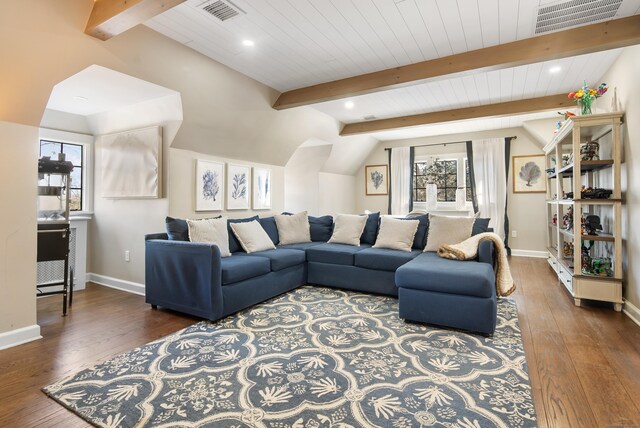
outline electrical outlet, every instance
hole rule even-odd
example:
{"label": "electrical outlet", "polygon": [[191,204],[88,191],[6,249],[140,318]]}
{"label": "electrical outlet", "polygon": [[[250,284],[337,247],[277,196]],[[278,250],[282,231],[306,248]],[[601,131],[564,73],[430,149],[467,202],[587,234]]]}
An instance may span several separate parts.
{"label": "electrical outlet", "polygon": [[124,254],[124,257],[126,262],[130,262],[130,251],[128,250],[126,250]]}
{"label": "electrical outlet", "polygon": [[517,238],[518,235],[516,230],[512,230],[511,235],[512,238]]}

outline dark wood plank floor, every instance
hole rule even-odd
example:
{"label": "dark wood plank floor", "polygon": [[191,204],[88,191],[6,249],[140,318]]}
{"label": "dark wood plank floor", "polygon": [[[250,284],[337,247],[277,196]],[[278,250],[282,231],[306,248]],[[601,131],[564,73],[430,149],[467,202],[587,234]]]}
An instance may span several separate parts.
{"label": "dark wood plank floor", "polygon": [[[515,293],[540,427],[640,427],[640,328],[624,315],[602,305],[593,304],[582,308],[574,308],[572,299],[557,283],[544,259],[511,258],[511,268],[519,290]],[[75,293],[73,308],[67,318],[60,317],[61,303],[58,295],[38,300],[38,320],[44,339],[0,352],[0,427],[80,427],[88,424],[42,394],[40,388],[78,370],[173,332],[193,323],[196,319],[167,311],[152,311],[142,297],[90,284],[87,290]]]}

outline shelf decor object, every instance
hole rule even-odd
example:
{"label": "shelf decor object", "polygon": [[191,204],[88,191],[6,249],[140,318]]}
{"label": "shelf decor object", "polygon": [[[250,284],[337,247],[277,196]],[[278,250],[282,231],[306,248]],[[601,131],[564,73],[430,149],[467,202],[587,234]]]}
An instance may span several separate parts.
{"label": "shelf decor object", "polygon": [[622,127],[624,112],[569,117],[545,148],[547,183],[548,261],[561,282],[572,296],[576,306],[580,306],[582,299],[611,302],[617,312],[622,310],[622,284],[623,280],[622,261],[622,203],[621,187]]}
{"label": "shelf decor object", "polygon": [[592,105],[595,100],[607,92],[608,87],[605,82],[601,83],[599,87],[595,88],[590,88],[585,81],[583,87],[576,91],[568,93],[568,97],[572,99],[577,103],[580,108],[581,115],[587,115],[592,114]]}

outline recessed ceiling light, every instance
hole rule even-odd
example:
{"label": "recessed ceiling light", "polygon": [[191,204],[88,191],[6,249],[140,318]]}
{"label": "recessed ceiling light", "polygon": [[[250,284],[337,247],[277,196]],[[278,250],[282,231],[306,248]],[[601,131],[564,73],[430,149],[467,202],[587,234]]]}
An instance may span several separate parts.
{"label": "recessed ceiling light", "polygon": [[346,109],[352,109],[354,106],[354,102],[352,101],[346,101],[344,105]]}
{"label": "recessed ceiling light", "polygon": [[556,73],[560,72],[562,68],[559,66],[553,66],[555,67],[551,67],[549,70],[550,73]]}
{"label": "recessed ceiling light", "polygon": [[245,46],[250,47],[255,45],[255,42],[252,40],[246,39],[242,41],[242,44]]}
{"label": "recessed ceiling light", "polygon": [[81,96],[77,95],[73,97],[75,100],[84,101],[88,101],[88,98]]}

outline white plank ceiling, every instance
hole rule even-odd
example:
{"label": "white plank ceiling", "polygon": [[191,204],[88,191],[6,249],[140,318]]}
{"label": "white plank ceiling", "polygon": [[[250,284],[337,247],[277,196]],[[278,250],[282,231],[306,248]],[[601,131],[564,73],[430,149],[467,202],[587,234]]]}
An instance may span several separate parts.
{"label": "white plank ceiling", "polygon": [[[232,0],[245,13],[224,22],[200,10],[204,0],[188,0],[182,4],[148,21],[147,26],[192,48],[199,52],[279,91],[283,91],[527,38],[534,37],[538,8],[560,2],[545,0]],[[595,85],[620,52],[611,51],[462,77],[354,97],[354,109],[344,109],[344,100],[317,104],[316,108],[344,122],[362,121],[364,116],[372,115],[381,118],[485,104],[567,92],[585,81]],[[622,0],[613,19],[640,14],[640,0]],[[547,69],[556,65],[563,67],[560,73],[551,75]],[[243,46],[242,41],[247,39],[255,42],[254,46]],[[595,0],[572,0],[587,3]]]}

